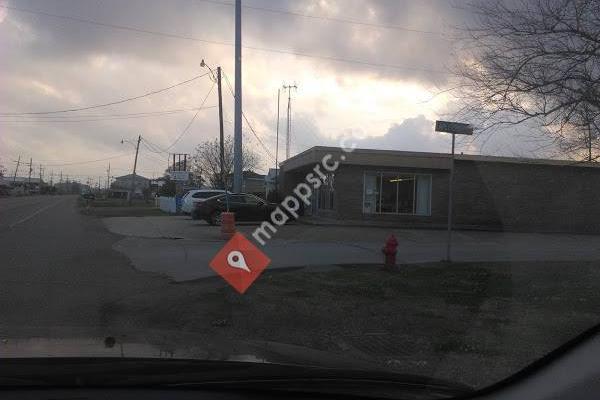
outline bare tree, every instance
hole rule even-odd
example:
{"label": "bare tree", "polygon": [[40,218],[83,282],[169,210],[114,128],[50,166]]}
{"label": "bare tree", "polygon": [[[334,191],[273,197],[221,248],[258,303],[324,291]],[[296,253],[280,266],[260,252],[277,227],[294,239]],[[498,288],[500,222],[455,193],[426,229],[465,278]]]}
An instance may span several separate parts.
{"label": "bare tree", "polygon": [[525,123],[535,123],[564,152],[580,159],[596,160],[592,153],[600,150],[598,140],[600,109],[600,3],[596,0],[537,0],[489,1],[482,0],[471,3],[466,7],[474,16],[474,21],[462,31],[467,44],[463,50],[456,71],[461,80],[457,93],[465,106],[459,112],[460,117],[471,121],[483,130],[499,127]]}
{"label": "bare tree", "polygon": [[[231,136],[226,136],[224,143],[224,167],[223,176],[221,176],[220,165],[220,148],[218,139],[203,142],[196,147],[195,153],[192,157],[192,171],[195,175],[200,176],[213,187],[220,189],[227,180],[227,176],[233,172],[233,141]],[[242,164],[243,170],[255,170],[260,164],[260,159],[257,153],[254,152],[246,147],[243,151],[242,158]]]}

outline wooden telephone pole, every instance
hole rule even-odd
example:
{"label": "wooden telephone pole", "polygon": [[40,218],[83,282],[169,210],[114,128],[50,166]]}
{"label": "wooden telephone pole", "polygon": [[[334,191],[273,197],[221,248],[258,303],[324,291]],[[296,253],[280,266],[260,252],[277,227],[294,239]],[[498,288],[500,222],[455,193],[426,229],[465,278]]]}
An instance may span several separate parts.
{"label": "wooden telephone pole", "polygon": [[138,136],[138,137],[134,162],[133,169],[130,194],[129,196],[128,203],[130,206],[132,203],[132,199],[134,194],[135,188],[135,183],[136,171],[139,148],[141,140],[141,135]]}

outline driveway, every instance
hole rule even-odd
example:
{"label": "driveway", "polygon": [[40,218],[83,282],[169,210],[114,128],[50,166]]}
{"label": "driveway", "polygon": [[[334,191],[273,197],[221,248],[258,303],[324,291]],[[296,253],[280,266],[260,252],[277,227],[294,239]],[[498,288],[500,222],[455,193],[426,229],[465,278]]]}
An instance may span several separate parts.
{"label": "driveway", "polygon": [[[262,248],[271,259],[270,269],[309,266],[313,267],[337,264],[364,264],[383,263],[381,248],[389,234],[393,233],[398,239],[398,263],[419,263],[440,261],[445,257],[446,245],[446,232],[441,230],[423,230],[362,227],[318,226],[297,224],[283,226],[272,239]],[[164,274],[177,282],[215,276],[208,264],[225,242],[220,237],[220,228],[182,216],[171,217],[127,217],[107,218],[103,220],[109,231],[125,236],[114,245],[115,249],[126,255],[139,270]],[[453,261],[553,261],[600,260],[600,235],[590,235],[517,233],[468,231],[460,231],[453,234]],[[241,224],[237,229],[249,238],[257,225]]]}

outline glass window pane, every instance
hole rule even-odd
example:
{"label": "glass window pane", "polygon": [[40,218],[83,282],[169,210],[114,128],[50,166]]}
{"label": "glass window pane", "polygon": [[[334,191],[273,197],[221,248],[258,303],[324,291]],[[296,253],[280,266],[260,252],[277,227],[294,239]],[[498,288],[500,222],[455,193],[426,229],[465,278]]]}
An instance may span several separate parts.
{"label": "glass window pane", "polygon": [[401,175],[397,177],[398,187],[398,212],[405,214],[414,214],[414,207],[415,175]]}
{"label": "glass window pane", "polygon": [[257,204],[262,203],[262,200],[252,195],[245,195],[245,202],[248,204]]}
{"label": "glass window pane", "polygon": [[379,193],[378,188],[378,175],[374,173],[367,173],[365,175],[363,199],[363,213],[374,213],[378,212]]}
{"label": "glass window pane", "polygon": [[416,191],[417,195],[416,210],[416,215],[431,215],[430,204],[431,182],[431,175],[417,175],[417,187]]}
{"label": "glass window pane", "polygon": [[229,195],[229,201],[233,203],[245,203],[245,197],[242,195]]}
{"label": "glass window pane", "polygon": [[398,188],[397,175],[395,174],[383,173],[381,181],[381,213],[397,213],[397,202]]}

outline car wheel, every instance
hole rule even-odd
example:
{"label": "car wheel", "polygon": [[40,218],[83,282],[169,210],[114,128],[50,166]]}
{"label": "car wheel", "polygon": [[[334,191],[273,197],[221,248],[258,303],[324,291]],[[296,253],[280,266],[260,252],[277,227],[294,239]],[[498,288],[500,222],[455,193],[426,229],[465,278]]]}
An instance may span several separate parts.
{"label": "car wheel", "polygon": [[222,213],[219,211],[215,211],[217,212],[213,212],[210,217],[210,224],[213,225],[221,225],[222,221]]}

